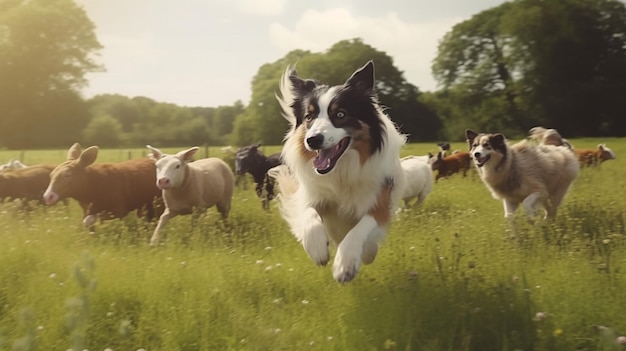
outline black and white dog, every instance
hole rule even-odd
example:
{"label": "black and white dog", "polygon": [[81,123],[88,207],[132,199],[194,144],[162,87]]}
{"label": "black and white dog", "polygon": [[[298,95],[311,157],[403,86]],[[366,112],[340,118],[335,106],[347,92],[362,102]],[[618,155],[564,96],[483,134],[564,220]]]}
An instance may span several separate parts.
{"label": "black and white dog", "polygon": [[329,260],[329,238],[338,246],[333,265],[333,277],[339,282],[347,282],[353,279],[359,270],[362,262],[366,264],[373,262],[378,250],[378,243],[386,234],[396,205],[401,199],[405,181],[399,158],[399,153],[406,140],[380,106],[375,90],[374,64],[370,61],[351,75],[343,85],[331,86],[309,79],[299,78],[294,68],[288,68],[282,77],[278,99],[283,111],[283,116],[290,122],[291,127],[286,136],[282,154],[285,166],[275,174],[279,181],[281,208],[281,214],[312,260],[319,265],[326,265]]}

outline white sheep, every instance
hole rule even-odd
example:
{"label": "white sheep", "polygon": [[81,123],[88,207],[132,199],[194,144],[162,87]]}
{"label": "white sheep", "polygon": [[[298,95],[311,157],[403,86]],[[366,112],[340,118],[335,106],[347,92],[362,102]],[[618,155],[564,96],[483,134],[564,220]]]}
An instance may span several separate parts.
{"label": "white sheep", "polygon": [[12,169],[20,169],[25,168],[28,166],[16,159],[13,159],[11,160],[5,164],[0,165],[0,171]]}
{"label": "white sheep", "polygon": [[428,157],[420,156],[408,156],[401,159],[401,166],[405,174],[406,184],[402,198],[404,202],[405,208],[411,207],[410,203],[413,199],[418,198],[414,205],[420,205],[431,192],[434,182],[433,175],[430,164],[428,162]]}
{"label": "white sheep", "polygon": [[160,231],[170,219],[178,215],[191,214],[195,216],[205,212],[209,207],[216,205],[218,211],[224,220],[229,215],[234,187],[234,176],[229,166],[219,158],[206,158],[191,162],[193,156],[200,148],[194,147],[181,151],[174,155],[168,155],[149,145],[147,146],[151,151],[151,156],[156,162],[156,186],[162,190],[162,195],[166,208],[159,221],[150,241],[151,246],[158,244]]}

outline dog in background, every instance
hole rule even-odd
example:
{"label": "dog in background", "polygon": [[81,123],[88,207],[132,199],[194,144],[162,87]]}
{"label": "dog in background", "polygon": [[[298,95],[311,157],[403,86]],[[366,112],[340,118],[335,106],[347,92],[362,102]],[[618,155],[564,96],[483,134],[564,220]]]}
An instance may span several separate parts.
{"label": "dog in background", "polygon": [[541,126],[537,126],[530,129],[529,134],[530,139],[533,139],[539,143],[545,145],[564,146],[570,149],[570,150],[574,150],[573,145],[566,139],[561,136],[559,132],[555,129],[547,129]]}
{"label": "dog in background", "polygon": [[537,211],[541,206],[545,211],[545,218],[552,219],[556,216],[558,207],[562,202],[571,185],[579,173],[579,163],[573,151],[561,141],[562,146],[546,145],[546,142],[555,143],[555,141],[546,141],[540,137],[538,145],[526,140],[510,145],[503,134],[499,133],[492,134],[480,133],[467,129],[466,136],[472,158],[482,181],[491,192],[495,199],[503,199],[505,218],[513,218],[516,211],[521,203],[530,222],[533,222]]}
{"label": "dog in background", "polygon": [[581,167],[591,167],[600,165],[604,161],[617,159],[614,152],[604,144],[598,144],[597,149],[575,149],[573,145],[566,139],[561,137],[559,133],[554,129],[548,129],[538,126],[540,127],[535,127],[530,130],[530,137],[544,144],[560,146],[566,146],[575,152]]}
{"label": "dog in background", "polygon": [[318,265],[326,265],[329,260],[329,238],[337,245],[333,268],[333,278],[339,282],[348,282],[355,277],[362,263],[369,264],[375,259],[380,241],[386,234],[397,203],[401,200],[405,184],[405,179],[400,163],[399,153],[406,140],[383,110],[375,93],[374,65],[371,60],[351,75],[343,85],[330,86],[314,80],[300,78],[292,67],[288,68],[282,78],[277,98],[291,127],[286,135],[282,155],[285,165],[269,173],[277,177],[280,190],[281,213],[294,235],[314,262]]}

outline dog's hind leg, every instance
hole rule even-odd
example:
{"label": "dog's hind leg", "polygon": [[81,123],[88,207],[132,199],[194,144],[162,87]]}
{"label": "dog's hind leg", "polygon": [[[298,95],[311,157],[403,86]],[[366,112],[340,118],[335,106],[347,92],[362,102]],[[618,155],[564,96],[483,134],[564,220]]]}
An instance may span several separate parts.
{"label": "dog's hind leg", "polygon": [[[571,186],[571,183],[566,186],[563,186],[556,190],[548,202],[546,206],[546,219],[554,219],[556,216],[558,207],[560,206],[568,192]],[[552,206],[552,209],[548,210],[548,206]]]}
{"label": "dog's hind leg", "polygon": [[536,215],[537,208],[539,204],[543,204],[546,198],[544,194],[540,192],[533,192],[524,199],[522,203],[523,207],[529,223],[534,224],[534,218]]}
{"label": "dog's hind leg", "polygon": [[554,206],[550,201],[546,201],[546,203],[544,203],[545,215],[544,219],[551,220],[555,218],[556,216],[557,210],[557,206]]}
{"label": "dog's hind leg", "polygon": [[368,240],[364,243],[363,250],[361,260],[363,264],[371,264],[374,260],[377,254],[378,250],[378,242],[374,240]]}
{"label": "dog's hind leg", "polygon": [[558,208],[562,202],[565,196],[569,189],[569,185],[568,187],[564,187],[558,190],[554,196],[546,200],[544,204],[545,212],[545,219],[551,220],[555,218],[557,213]]}

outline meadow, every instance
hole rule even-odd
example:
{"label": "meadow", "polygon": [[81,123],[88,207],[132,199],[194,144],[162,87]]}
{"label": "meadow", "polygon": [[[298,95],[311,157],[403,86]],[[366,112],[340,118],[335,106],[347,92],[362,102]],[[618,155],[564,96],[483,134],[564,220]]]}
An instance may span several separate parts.
{"label": "meadow", "polygon": [[[316,267],[288,230],[273,200],[269,211],[263,211],[251,183],[236,190],[229,220],[222,223],[213,207],[192,226],[190,216],[176,217],[165,227],[163,244],[153,249],[147,245],[155,225],[130,217],[99,224],[92,235],[81,226],[82,212],[76,201],[26,212],[16,203],[0,203],[0,350],[181,351],[204,350],[407,350],[434,351],[547,350],[624,350],[626,330],[626,240],[625,236],[626,182],[626,139],[573,139],[577,148],[592,147],[605,141],[619,157],[595,169],[582,169],[554,222],[531,225],[520,218],[516,223],[516,240],[504,219],[501,201],[493,199],[474,171],[464,178],[458,175],[440,180],[422,206],[399,212],[373,264],[364,266],[354,281],[340,285],[332,279],[331,267]],[[16,157],[28,164],[63,161],[67,150],[16,151],[0,150],[0,162]],[[102,150],[97,162],[114,161],[145,155],[148,150]],[[408,144],[402,155],[422,155],[437,148],[431,144]],[[220,156],[219,148],[207,148],[204,154]],[[452,149],[467,149],[465,143],[453,143]],[[262,149],[268,154],[280,149],[276,146]]]}

